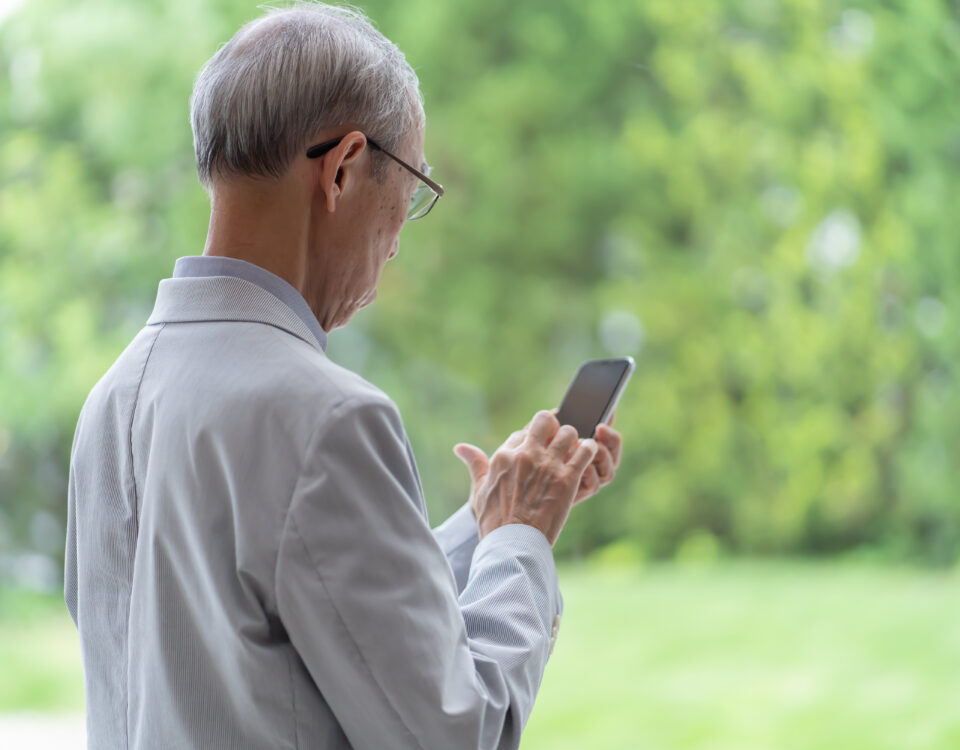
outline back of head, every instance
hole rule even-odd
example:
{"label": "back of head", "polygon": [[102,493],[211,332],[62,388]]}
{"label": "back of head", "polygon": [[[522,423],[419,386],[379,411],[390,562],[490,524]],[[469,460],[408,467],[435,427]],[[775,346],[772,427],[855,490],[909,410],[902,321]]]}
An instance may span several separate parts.
{"label": "back of head", "polygon": [[[424,114],[417,76],[397,46],[384,37],[358,9],[312,2],[298,2],[290,7],[269,9],[265,15],[243,26],[207,63],[197,77],[191,100],[191,121],[199,180],[208,191],[215,176],[250,176],[279,177],[318,132],[348,123],[388,150],[394,150],[410,130],[423,127]],[[374,161],[374,172],[386,166],[381,158]]]}

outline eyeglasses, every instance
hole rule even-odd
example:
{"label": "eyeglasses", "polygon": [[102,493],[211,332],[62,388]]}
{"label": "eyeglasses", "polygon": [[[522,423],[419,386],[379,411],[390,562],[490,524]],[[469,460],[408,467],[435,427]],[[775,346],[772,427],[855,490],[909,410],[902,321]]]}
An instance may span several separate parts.
{"label": "eyeglasses", "polygon": [[[408,221],[421,218],[429,212],[437,201],[444,193],[443,187],[430,179],[427,175],[384,149],[368,137],[366,142],[374,149],[382,152],[419,178],[420,182],[411,199],[407,217]],[[305,155],[309,158],[318,158],[328,152],[341,142],[345,135],[332,140],[321,143],[309,148]]]}

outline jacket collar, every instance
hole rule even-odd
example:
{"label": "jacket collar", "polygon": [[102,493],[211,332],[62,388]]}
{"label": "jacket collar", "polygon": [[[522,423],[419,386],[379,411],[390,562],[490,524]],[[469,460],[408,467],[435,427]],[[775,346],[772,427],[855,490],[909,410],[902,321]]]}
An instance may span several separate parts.
{"label": "jacket collar", "polygon": [[255,283],[232,276],[167,278],[160,281],[155,306],[145,325],[206,321],[230,321],[259,322],[279,328],[299,338],[322,352],[325,348],[326,341],[320,341],[295,312],[278,298]]}

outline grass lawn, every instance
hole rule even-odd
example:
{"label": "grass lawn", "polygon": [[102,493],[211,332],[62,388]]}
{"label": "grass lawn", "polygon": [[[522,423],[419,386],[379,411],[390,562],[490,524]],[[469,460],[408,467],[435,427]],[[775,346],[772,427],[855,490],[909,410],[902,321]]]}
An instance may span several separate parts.
{"label": "grass lawn", "polygon": [[567,568],[560,570],[565,609],[558,637],[521,750],[621,750],[956,750],[960,745],[960,578],[957,574],[855,567],[816,563],[729,563],[709,568],[653,567],[634,574]]}
{"label": "grass lawn", "polygon": [[0,589],[0,713],[15,713],[39,711],[74,712],[83,711],[82,676],[78,637],[62,598]]}
{"label": "grass lawn", "polygon": [[[563,566],[560,572],[565,608],[557,642],[521,750],[903,750],[956,750],[960,743],[960,574],[816,563],[727,563],[705,568],[651,567],[636,571]],[[60,601],[49,598],[0,591],[0,713],[46,711],[65,714],[82,710],[80,663],[75,631]]]}

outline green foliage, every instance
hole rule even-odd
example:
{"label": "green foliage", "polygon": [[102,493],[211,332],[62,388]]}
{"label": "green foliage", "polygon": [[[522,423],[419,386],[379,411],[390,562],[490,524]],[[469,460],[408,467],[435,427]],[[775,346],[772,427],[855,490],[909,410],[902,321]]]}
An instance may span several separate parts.
{"label": "green foliage", "polygon": [[[960,552],[960,512],[951,489],[960,435],[956,381],[960,219],[949,204],[960,192],[960,35],[954,7],[944,0],[874,0],[849,6],[829,0],[647,0],[641,3],[378,0],[363,7],[406,53],[421,78],[428,114],[427,155],[448,193],[427,219],[405,228],[399,257],[384,272],[377,304],[331,337],[330,355],[384,388],[398,402],[414,444],[435,523],[465,499],[468,475],[449,449],[463,439],[491,450],[537,409],[554,407],[581,358],[633,353],[639,366],[616,416],[626,444],[617,482],[574,511],[556,550],[580,555],[622,537],[649,556],[830,552],[868,544],[944,565]],[[215,48],[258,11],[253,3],[31,0],[0,23],[0,100],[6,104],[0,124],[0,546],[59,553],[38,512],[62,516],[70,441],[82,399],[149,315],[158,281],[179,256],[202,253],[208,206],[193,173],[187,107],[194,75]]]}

